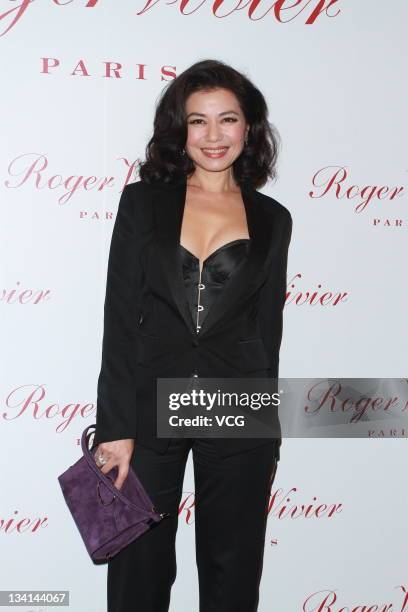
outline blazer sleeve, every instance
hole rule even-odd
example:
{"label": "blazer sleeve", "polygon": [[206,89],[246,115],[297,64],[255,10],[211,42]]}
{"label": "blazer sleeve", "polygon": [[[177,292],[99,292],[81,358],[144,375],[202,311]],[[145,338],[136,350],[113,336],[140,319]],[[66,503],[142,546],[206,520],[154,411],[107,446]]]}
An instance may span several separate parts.
{"label": "blazer sleeve", "polygon": [[94,445],[101,442],[136,437],[136,412],[135,389],[134,354],[135,332],[140,315],[143,274],[140,258],[141,250],[140,228],[136,222],[135,210],[139,193],[136,189],[136,184],[128,184],[122,192],[112,234],[108,259],[103,327],[102,354],[102,362],[97,384],[97,398],[96,429],[94,439]]}
{"label": "blazer sleeve", "polygon": [[285,208],[285,213],[284,218],[281,224],[281,229],[276,239],[279,241],[277,259],[270,267],[268,276],[262,291],[262,296],[260,300],[259,313],[259,318],[261,330],[261,334],[268,354],[270,365],[270,378],[278,378],[279,372],[279,354],[282,337],[283,327],[283,310],[286,297],[287,285],[287,268],[288,252],[292,231],[292,218],[290,212]]}

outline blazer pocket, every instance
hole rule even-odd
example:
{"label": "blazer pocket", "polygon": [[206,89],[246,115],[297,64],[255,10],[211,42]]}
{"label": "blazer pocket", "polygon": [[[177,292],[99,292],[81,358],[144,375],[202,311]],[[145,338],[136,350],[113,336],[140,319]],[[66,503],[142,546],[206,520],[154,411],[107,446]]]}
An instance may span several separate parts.
{"label": "blazer pocket", "polygon": [[269,369],[270,365],[268,357],[262,338],[246,338],[248,339],[243,339],[237,342],[239,357],[239,368],[244,372],[250,372],[260,370]]}
{"label": "blazer pocket", "polygon": [[154,339],[154,340],[158,340],[160,338],[157,336],[152,334],[148,334],[143,331],[142,331],[139,329],[137,329],[136,334],[145,338]]}
{"label": "blazer pocket", "polygon": [[136,343],[136,351],[135,362],[140,365],[148,367],[152,365],[152,360],[153,362],[160,352],[159,347],[159,338],[156,336],[147,334],[138,330],[136,336],[137,334]]}

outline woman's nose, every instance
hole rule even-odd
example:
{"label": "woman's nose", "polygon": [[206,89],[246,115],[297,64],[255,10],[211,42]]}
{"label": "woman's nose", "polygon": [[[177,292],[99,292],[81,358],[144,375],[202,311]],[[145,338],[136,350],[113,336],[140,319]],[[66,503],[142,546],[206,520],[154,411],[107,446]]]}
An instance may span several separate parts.
{"label": "woman's nose", "polygon": [[207,135],[207,139],[212,142],[217,142],[221,137],[221,131],[218,125],[210,125],[208,126]]}

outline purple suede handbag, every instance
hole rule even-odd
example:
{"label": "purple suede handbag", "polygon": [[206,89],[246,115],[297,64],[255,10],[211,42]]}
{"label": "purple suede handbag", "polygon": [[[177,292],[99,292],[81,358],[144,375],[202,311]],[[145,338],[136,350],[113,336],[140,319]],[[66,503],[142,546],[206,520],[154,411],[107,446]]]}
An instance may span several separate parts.
{"label": "purple suede handbag", "polygon": [[94,562],[107,562],[121,550],[170,514],[157,511],[142,484],[131,466],[121,489],[117,489],[113,484],[118,472],[117,465],[106,474],[102,474],[93,457],[98,445],[89,449],[90,429],[95,428],[96,424],[88,426],[82,433],[81,442],[83,456],[58,477],[59,482],[66,502],[84,542],[88,552]]}

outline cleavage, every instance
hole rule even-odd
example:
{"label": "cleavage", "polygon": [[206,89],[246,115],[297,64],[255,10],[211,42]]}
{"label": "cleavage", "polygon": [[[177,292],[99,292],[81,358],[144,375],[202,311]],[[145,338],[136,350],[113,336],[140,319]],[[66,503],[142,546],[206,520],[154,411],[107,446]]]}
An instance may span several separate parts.
{"label": "cleavage", "polygon": [[180,246],[195,259],[201,264],[201,269],[204,267],[205,263],[212,259],[214,257],[221,251],[235,244],[242,242],[248,242],[250,238],[240,238],[238,239],[232,240],[222,245],[210,253],[202,262],[197,256],[184,246],[180,242]]}

